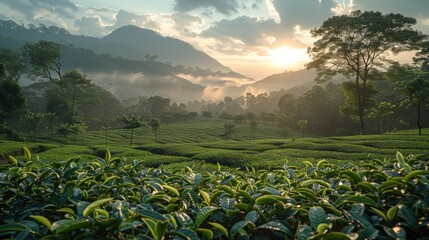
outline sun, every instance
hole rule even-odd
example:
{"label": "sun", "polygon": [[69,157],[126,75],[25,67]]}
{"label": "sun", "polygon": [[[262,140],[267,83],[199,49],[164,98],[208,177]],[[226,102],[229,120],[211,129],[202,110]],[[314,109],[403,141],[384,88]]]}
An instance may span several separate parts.
{"label": "sun", "polygon": [[270,55],[270,59],[273,65],[284,67],[292,66],[293,65],[308,61],[308,56],[306,50],[307,49],[301,49],[286,47],[281,47],[273,50],[269,50]]}

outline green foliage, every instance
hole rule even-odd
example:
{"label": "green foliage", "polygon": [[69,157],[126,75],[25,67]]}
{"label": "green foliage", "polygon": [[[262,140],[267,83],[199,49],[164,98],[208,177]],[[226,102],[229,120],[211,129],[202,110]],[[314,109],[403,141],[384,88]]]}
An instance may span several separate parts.
{"label": "green foliage", "polygon": [[78,141],[80,135],[86,133],[87,126],[86,123],[82,122],[83,121],[79,121],[71,124],[68,124],[68,123],[60,125],[57,130],[59,134],[63,135],[63,137],[67,139],[68,138],[76,142],[77,141]]}
{"label": "green foliage", "polygon": [[26,99],[22,92],[21,88],[16,81],[8,80],[0,80],[0,124],[4,122],[8,118],[16,117],[22,114],[26,106]]}
{"label": "green foliage", "polygon": [[39,78],[44,78],[49,80],[55,82],[61,79],[61,49],[60,44],[49,41],[44,41],[42,40],[36,43],[28,43],[24,45],[23,50],[24,59],[31,67],[29,74],[30,78],[34,79]]}
{"label": "green foliage", "polygon": [[254,121],[256,120],[251,120],[250,123],[250,128],[252,132],[253,136],[253,139],[255,139],[256,131],[259,125],[258,122]]}
{"label": "green foliage", "polygon": [[131,133],[130,144],[131,146],[133,143],[133,137],[134,129],[139,128],[143,126],[146,126],[146,123],[139,119],[141,118],[133,115],[121,115],[123,116],[118,116],[117,119],[123,123],[125,129],[131,129]]}
{"label": "green foliage", "polygon": [[221,134],[221,137],[225,139],[227,139],[231,138],[233,134],[235,131],[235,129],[236,125],[232,123],[224,123],[224,133]]}
{"label": "green foliage", "polygon": [[71,109],[72,116],[76,116],[76,110],[78,103],[84,97],[83,95],[88,93],[87,91],[91,81],[78,71],[76,70],[72,70],[63,75],[60,80],[56,82],[60,87],[62,91],[62,94],[67,100]]}
{"label": "green foliage", "polygon": [[157,140],[157,132],[158,130],[161,126],[161,122],[160,120],[156,118],[152,118],[149,122],[149,125],[154,133],[155,137],[155,140]]}
{"label": "green foliage", "polygon": [[429,102],[429,78],[426,72],[426,76],[422,75],[419,75],[415,78],[410,81],[402,82],[403,89],[403,93],[408,97],[407,99],[403,101],[403,104],[408,105],[417,105],[417,111],[418,109],[417,118],[418,118],[417,122],[417,126],[419,129],[419,135],[421,135],[421,112],[422,102]]}
{"label": "green foliage", "polygon": [[28,130],[29,134],[33,139],[34,140],[36,140],[36,133],[41,130],[40,129],[45,118],[45,114],[41,113],[39,113],[27,112],[27,113],[24,117],[24,121],[26,129]]}
{"label": "green foliage", "polygon": [[212,112],[208,111],[202,111],[201,116],[204,118],[212,118],[213,117]]}
{"label": "green foliage", "polygon": [[6,68],[4,63],[2,62],[0,62],[0,80],[2,80],[6,79]]}
{"label": "green foliage", "polygon": [[2,78],[11,80],[17,82],[25,71],[26,67],[23,61],[22,57],[20,53],[7,48],[1,48],[0,51],[0,63],[3,63],[1,67],[0,68],[0,80],[2,80]]}
{"label": "green foliage", "polygon": [[250,169],[245,171],[217,168],[210,171],[200,171],[193,165],[170,169],[160,168],[147,168],[144,159],[130,162],[106,152],[106,158],[80,163],[78,158],[55,161],[38,160],[28,149],[24,149],[25,157],[11,158],[11,163],[0,165],[0,237],[5,238],[23,239],[44,238],[59,238],[63,239],[90,238],[116,239],[141,238],[166,239],[174,238],[197,239],[253,238],[286,239],[376,239],[399,238],[416,239],[429,237],[427,223],[429,217],[428,202],[429,191],[427,187],[429,174],[427,161],[397,154],[397,159],[371,160],[360,166],[338,165],[325,161],[320,161],[316,164],[307,163],[305,168],[288,165],[279,166],[271,171]]}
{"label": "green foliage", "polygon": [[380,135],[380,122],[384,119],[388,117],[393,114],[394,114],[395,105],[389,102],[380,102],[377,107],[373,108],[370,113],[368,117],[368,118],[373,119],[377,121],[378,128],[378,132]]}
{"label": "green foliage", "polygon": [[308,120],[298,120],[297,124],[301,130],[302,132],[302,137],[304,137],[304,130],[307,129],[310,124]]}
{"label": "green foliage", "polygon": [[[361,117],[363,118],[367,118],[369,114],[368,110],[375,106],[375,101],[374,97],[378,92],[376,89],[374,84],[368,83],[364,89],[362,86],[355,85],[357,83],[350,81],[342,83],[342,87],[343,91],[346,98],[344,105],[340,106],[340,111],[342,115],[347,115],[351,117],[354,121],[359,122]],[[365,95],[365,109],[361,114],[362,108],[360,105],[363,97],[359,95]]]}

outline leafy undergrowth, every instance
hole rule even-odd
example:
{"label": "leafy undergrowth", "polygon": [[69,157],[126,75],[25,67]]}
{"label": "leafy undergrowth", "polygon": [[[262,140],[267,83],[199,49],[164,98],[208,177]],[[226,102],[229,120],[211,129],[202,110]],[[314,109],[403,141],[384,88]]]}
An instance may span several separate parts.
{"label": "leafy undergrowth", "polygon": [[[9,155],[14,155],[22,153],[22,142],[16,142],[12,141],[0,140],[0,164],[4,163],[2,162],[7,162],[8,156]],[[34,143],[27,143],[27,147],[33,152],[39,153],[51,149],[58,147],[59,146],[54,144]]]}
{"label": "leafy undergrowth", "polygon": [[316,165],[305,161],[305,168],[300,168],[286,165],[272,171],[251,169],[244,171],[218,168],[212,171],[200,172],[190,166],[175,169],[147,168],[141,160],[127,161],[123,158],[112,158],[108,151],[105,158],[97,161],[79,163],[79,158],[72,158],[66,161],[47,161],[35,159],[28,150],[24,148],[25,158],[17,160],[11,156],[11,163],[0,167],[0,238],[29,239],[95,239],[292,239],[421,239],[429,237],[429,163],[416,157],[405,158],[398,152],[396,159],[368,160],[358,165],[345,164],[337,165],[321,159]]}

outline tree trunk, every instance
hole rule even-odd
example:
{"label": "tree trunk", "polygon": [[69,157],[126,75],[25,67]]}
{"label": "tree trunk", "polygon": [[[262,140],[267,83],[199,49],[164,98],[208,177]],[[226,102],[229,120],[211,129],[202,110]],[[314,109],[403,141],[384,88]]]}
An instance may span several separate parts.
{"label": "tree trunk", "polygon": [[418,112],[417,120],[417,124],[419,131],[419,135],[423,134],[422,133],[422,127],[420,122],[421,114],[421,101],[419,101],[418,104],[417,108]]}
{"label": "tree trunk", "polygon": [[360,117],[361,125],[361,135],[365,135],[366,134],[365,127],[364,119],[365,119],[366,98],[367,92],[366,85],[367,79],[366,77],[367,73],[365,71],[365,79],[363,79],[363,85],[361,95],[361,108],[359,113]]}
{"label": "tree trunk", "polygon": [[364,135],[365,133],[364,113],[363,101],[364,97],[360,87],[359,80],[359,76],[357,76],[356,81],[357,94],[358,106],[358,113],[360,125],[360,135]]}
{"label": "tree trunk", "polygon": [[378,134],[382,134],[380,132],[380,121],[377,121],[377,126]]}
{"label": "tree trunk", "polygon": [[75,98],[76,92],[76,87],[73,88],[72,103],[72,117],[76,116],[75,115],[75,100],[76,96]]}

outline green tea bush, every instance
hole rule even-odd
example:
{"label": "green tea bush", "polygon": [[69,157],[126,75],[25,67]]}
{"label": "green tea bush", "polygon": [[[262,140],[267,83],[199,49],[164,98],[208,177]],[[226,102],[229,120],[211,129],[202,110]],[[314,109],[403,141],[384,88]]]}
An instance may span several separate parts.
{"label": "green tea bush", "polygon": [[[416,157],[406,157],[398,152],[395,159],[368,160],[355,164],[338,165],[322,159],[316,163],[306,162],[300,167],[283,164],[272,170],[256,170],[252,168],[245,170],[222,169],[220,165],[207,171],[201,171],[203,162],[177,168],[151,168],[145,165],[145,160],[129,160],[112,156],[107,150],[104,159],[81,163],[79,158],[57,161],[45,161],[33,156],[28,149],[24,149],[24,157],[17,159],[10,156],[10,163],[0,165],[0,238],[12,239],[215,239],[429,239],[429,163]],[[226,161],[228,157],[242,159],[243,163],[247,161],[244,154],[224,152],[221,160]]]}
{"label": "green tea bush", "polygon": [[247,165],[252,162],[258,161],[257,157],[254,155],[250,155],[245,153],[230,151],[221,150],[217,150],[217,151],[199,154],[193,157],[192,159],[195,160],[202,160],[206,162],[214,164],[218,164],[231,167],[242,167]]}
{"label": "green tea bush", "polygon": [[207,152],[207,149],[197,146],[181,144],[167,144],[163,145],[158,145],[156,146],[144,147],[141,149],[146,150],[154,154],[175,156],[192,157],[201,153]]}

